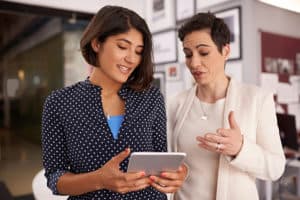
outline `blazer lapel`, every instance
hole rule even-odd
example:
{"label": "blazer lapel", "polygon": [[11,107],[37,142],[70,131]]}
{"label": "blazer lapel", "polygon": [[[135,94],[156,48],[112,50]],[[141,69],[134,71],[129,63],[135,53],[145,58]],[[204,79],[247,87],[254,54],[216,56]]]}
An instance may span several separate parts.
{"label": "blazer lapel", "polygon": [[[229,166],[229,162],[226,156],[221,155],[219,161],[218,177],[217,186],[217,190],[216,199],[219,200],[230,200],[228,199],[228,195],[229,189],[228,191],[229,171],[230,171]],[[226,128],[226,129],[230,127],[228,120],[228,116],[230,112],[230,111],[234,111],[235,106],[237,102],[236,103],[237,95],[237,91],[236,84],[235,80],[231,78],[226,96],[225,103],[224,112],[223,123],[223,127]]]}
{"label": "blazer lapel", "polygon": [[176,113],[176,117],[174,118],[178,119],[175,121],[175,125],[173,134],[172,149],[175,151],[173,152],[177,152],[177,139],[180,131],[182,127],[183,123],[192,104],[193,100],[194,99],[197,86],[195,85],[194,87],[190,89],[186,98],[184,99],[182,108],[177,112]]}

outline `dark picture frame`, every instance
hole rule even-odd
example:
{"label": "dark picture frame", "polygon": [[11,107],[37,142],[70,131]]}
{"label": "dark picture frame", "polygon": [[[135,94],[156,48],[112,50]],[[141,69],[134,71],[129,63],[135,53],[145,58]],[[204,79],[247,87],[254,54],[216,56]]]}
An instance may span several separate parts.
{"label": "dark picture frame", "polygon": [[230,55],[228,60],[240,60],[242,57],[242,42],[241,23],[241,7],[239,6],[237,7],[229,8],[227,9],[215,12],[216,17],[221,18],[222,18],[229,28],[230,30],[230,46],[231,50]]}
{"label": "dark picture frame", "polygon": [[161,71],[157,72],[155,72],[153,76],[153,78],[154,78],[152,83],[154,87],[155,87],[159,88],[164,97],[165,97],[166,93],[166,81],[165,72]]}

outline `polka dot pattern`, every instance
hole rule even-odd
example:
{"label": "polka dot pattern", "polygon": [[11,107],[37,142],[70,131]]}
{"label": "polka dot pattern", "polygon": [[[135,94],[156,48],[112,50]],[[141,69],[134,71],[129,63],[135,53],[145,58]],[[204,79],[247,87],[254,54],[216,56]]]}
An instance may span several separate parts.
{"label": "polka dot pattern", "polygon": [[[163,98],[158,89],[153,87],[142,92],[136,92],[125,85],[120,89],[119,94],[121,98],[125,100],[125,113],[124,120],[120,128],[118,139],[114,139],[110,130],[102,108],[101,97],[101,87],[95,86],[88,79],[73,85],[53,92],[45,101],[42,120],[42,135],[43,163],[45,167],[48,187],[52,190],[54,194],[58,194],[56,186],[58,180],[65,172],[82,173],[93,171],[101,167],[114,156],[129,146],[132,152],[147,151],[154,151],[158,152],[167,151],[166,130],[166,117]],[[167,199],[166,195],[158,191],[151,187],[135,192],[131,192],[124,195],[107,190],[100,190],[82,195],[68,197],[72,200],[85,199],[107,199],[111,200],[116,199],[120,200],[147,199]],[[128,158],[120,164],[121,170],[126,172],[128,164]]]}

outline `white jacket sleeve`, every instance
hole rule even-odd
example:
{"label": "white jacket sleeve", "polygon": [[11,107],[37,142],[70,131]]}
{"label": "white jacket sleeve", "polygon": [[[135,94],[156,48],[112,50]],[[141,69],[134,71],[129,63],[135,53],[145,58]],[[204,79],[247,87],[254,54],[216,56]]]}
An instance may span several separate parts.
{"label": "white jacket sleeve", "polygon": [[272,93],[263,98],[261,106],[258,110],[258,124],[256,130],[256,142],[244,136],[244,142],[242,148],[240,152],[235,158],[230,161],[230,164],[236,167],[252,176],[262,179],[267,180],[275,180],[279,178],[283,174],[285,166],[285,158],[280,138],[277,122],[274,102]]}

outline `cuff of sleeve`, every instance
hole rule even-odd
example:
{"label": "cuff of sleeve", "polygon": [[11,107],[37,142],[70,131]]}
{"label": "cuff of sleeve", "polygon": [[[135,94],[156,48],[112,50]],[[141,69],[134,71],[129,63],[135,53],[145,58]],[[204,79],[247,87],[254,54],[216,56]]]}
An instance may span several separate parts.
{"label": "cuff of sleeve", "polygon": [[226,158],[230,163],[232,165],[242,170],[243,171],[247,171],[248,167],[247,165],[249,164],[249,160],[251,160],[252,159],[248,157],[252,155],[253,155],[253,151],[251,154],[251,145],[252,145],[250,141],[245,137],[244,136],[243,145],[239,153],[236,157],[228,156],[226,156]]}
{"label": "cuff of sleeve", "polygon": [[185,163],[183,164],[186,166],[187,170],[187,174],[185,178],[184,182],[188,180],[190,176],[190,167]]}
{"label": "cuff of sleeve", "polygon": [[60,195],[60,193],[58,191],[57,187],[57,183],[60,177],[69,171],[63,170],[59,170],[55,172],[51,174],[50,173],[48,180],[47,185],[51,190],[54,195]]}

